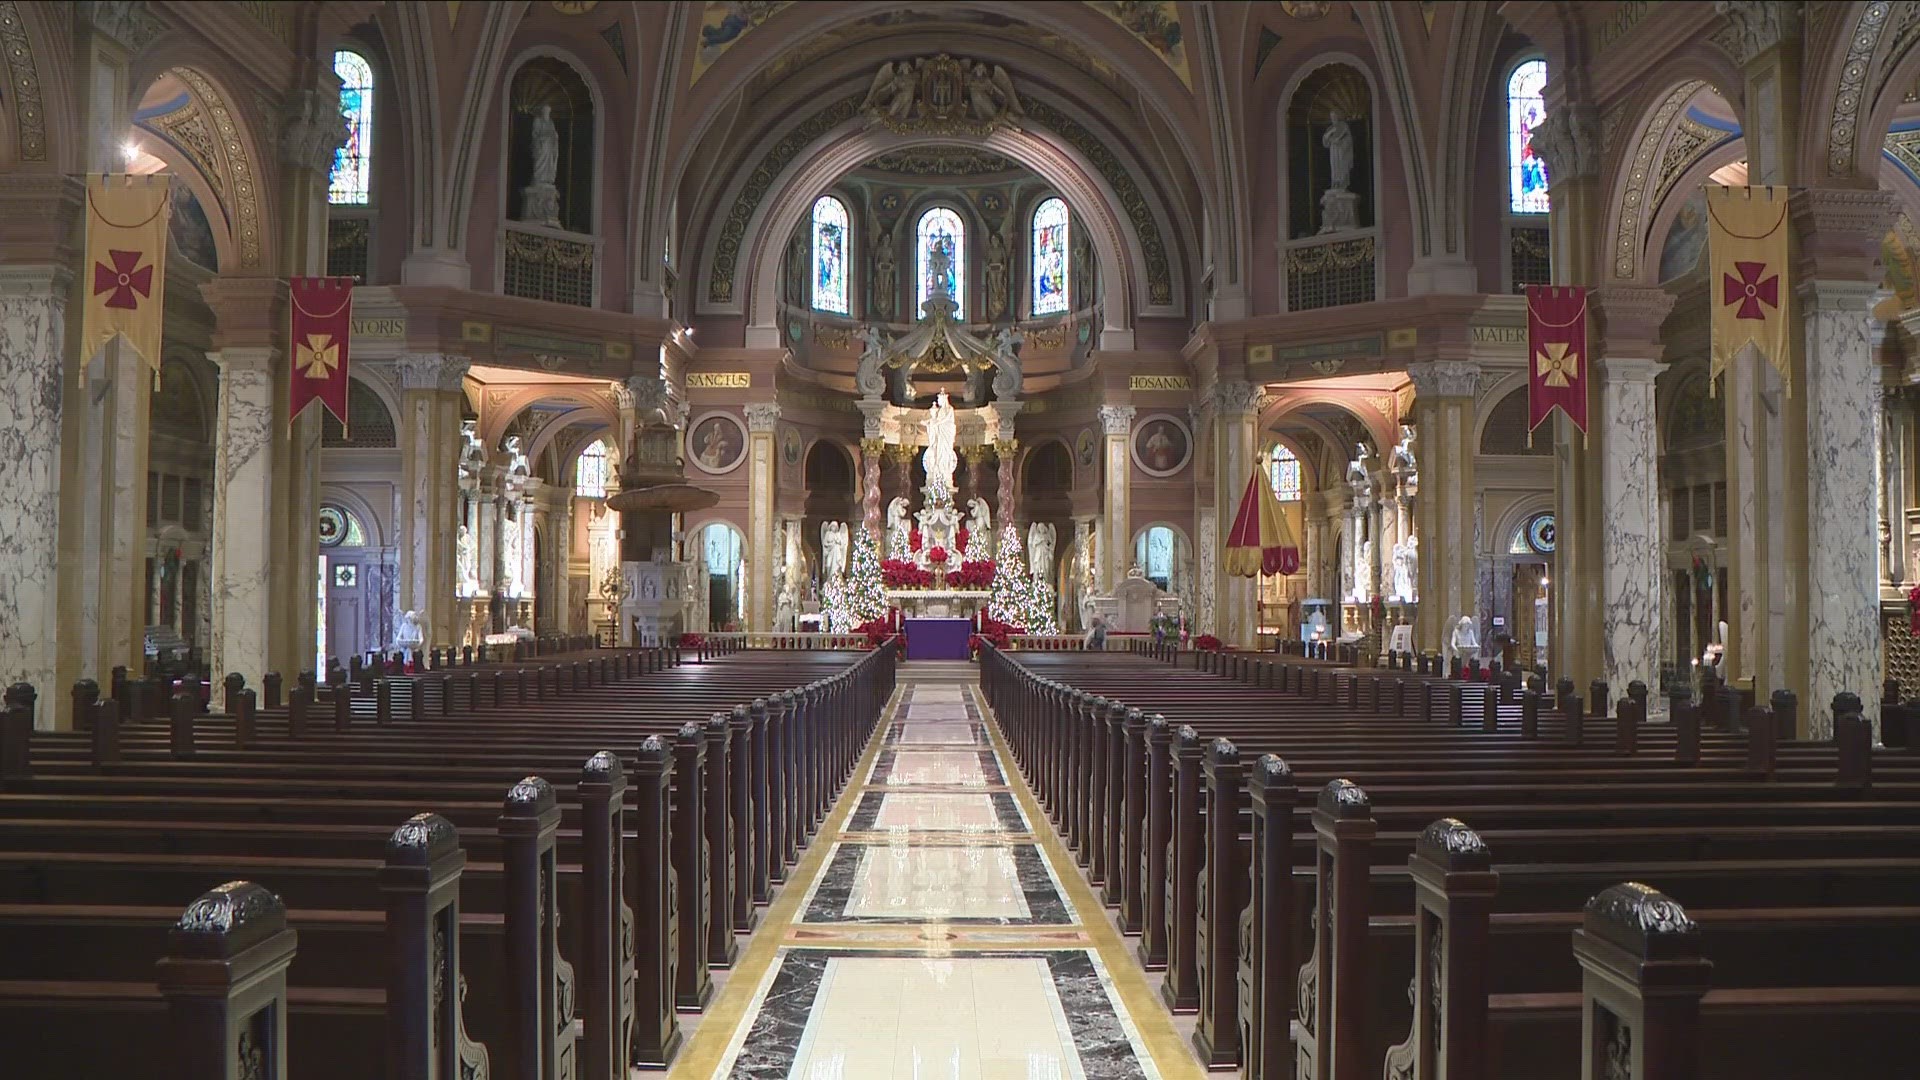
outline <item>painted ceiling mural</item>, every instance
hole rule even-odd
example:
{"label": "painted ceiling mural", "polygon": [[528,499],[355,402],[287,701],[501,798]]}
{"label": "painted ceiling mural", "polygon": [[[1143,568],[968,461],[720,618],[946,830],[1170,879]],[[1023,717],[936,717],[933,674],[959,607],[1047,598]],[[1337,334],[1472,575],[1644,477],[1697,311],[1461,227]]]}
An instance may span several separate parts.
{"label": "painted ceiling mural", "polygon": [[1171,0],[1089,0],[1090,5],[1121,25],[1160,56],[1188,88],[1192,89],[1192,77],[1183,38],[1183,30],[1176,4]]}
{"label": "painted ceiling mural", "polygon": [[700,28],[700,38],[692,65],[690,82],[696,82],[722,56],[750,32],[789,4],[786,0],[709,0],[705,3]]}

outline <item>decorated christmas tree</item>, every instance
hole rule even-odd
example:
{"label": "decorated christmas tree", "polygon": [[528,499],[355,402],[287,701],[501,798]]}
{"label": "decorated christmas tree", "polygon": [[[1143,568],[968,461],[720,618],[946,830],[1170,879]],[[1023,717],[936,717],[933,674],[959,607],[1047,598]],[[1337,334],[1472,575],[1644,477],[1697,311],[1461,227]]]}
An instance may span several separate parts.
{"label": "decorated christmas tree", "polygon": [[1043,580],[1035,580],[1028,575],[1017,527],[1009,521],[1003,528],[997,553],[996,572],[988,610],[993,618],[1020,628],[1027,634],[1056,634],[1058,629],[1053,616],[1053,589]]}
{"label": "decorated christmas tree", "polygon": [[870,530],[862,527],[855,534],[852,544],[849,572],[844,584],[842,603],[846,614],[852,621],[848,629],[886,615],[889,605],[885,593],[877,541]]}

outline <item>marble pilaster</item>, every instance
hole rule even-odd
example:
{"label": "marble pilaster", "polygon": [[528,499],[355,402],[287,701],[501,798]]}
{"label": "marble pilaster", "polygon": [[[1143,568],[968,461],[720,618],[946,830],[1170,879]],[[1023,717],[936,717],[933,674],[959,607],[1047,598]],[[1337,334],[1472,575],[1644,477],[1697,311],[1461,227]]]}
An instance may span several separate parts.
{"label": "marble pilaster", "polygon": [[1130,405],[1101,405],[1098,412],[1104,435],[1104,452],[1106,485],[1105,500],[1104,545],[1100,551],[1098,589],[1108,596],[1126,574],[1132,553],[1129,443],[1136,409]]}
{"label": "marble pilaster", "polygon": [[[1243,381],[1225,380],[1214,383],[1210,399],[1216,459],[1214,504],[1218,520],[1232,521],[1254,462],[1254,432],[1261,387]],[[1216,633],[1229,647],[1254,647],[1258,626],[1258,578],[1247,578],[1216,572]],[[1208,553],[1217,561],[1225,537],[1217,536],[1208,546]]]}
{"label": "marble pilaster", "polygon": [[1475,557],[1470,533],[1475,485],[1475,399],[1481,375],[1479,365],[1459,360],[1410,365],[1408,374],[1415,387],[1414,409],[1423,450],[1415,535],[1419,537],[1414,632],[1417,648],[1436,651],[1447,643],[1447,628],[1463,615],[1474,614],[1476,598]]}
{"label": "marble pilaster", "polygon": [[402,465],[400,529],[400,583],[396,603],[403,610],[415,611],[426,634],[428,646],[456,644],[459,640],[455,539],[458,531],[458,457],[461,445],[463,381],[470,362],[463,356],[411,352],[395,359],[395,376],[402,389],[401,416],[397,418]]}
{"label": "marble pilaster", "polygon": [[773,577],[777,559],[774,547],[775,441],[779,412],[777,402],[747,403],[745,410],[749,435],[749,473],[748,608],[746,623],[751,630],[764,632],[772,629],[774,588]]}
{"label": "marble pilaster", "polygon": [[59,620],[58,583],[63,337],[67,299],[67,271],[53,266],[11,266],[0,269],[0,459],[8,463],[0,472],[0,535],[7,537],[8,556],[0,561],[0,680],[30,682],[40,691],[37,727],[52,727],[60,694],[54,693]]}
{"label": "marble pilaster", "polygon": [[1605,425],[1605,452],[1601,465],[1603,624],[1603,677],[1611,687],[1624,688],[1637,678],[1651,687],[1659,687],[1659,616],[1663,586],[1663,547],[1657,479],[1657,441],[1654,380],[1663,365],[1652,359],[1614,355],[1611,351],[1597,364],[1601,407],[1598,423]]}
{"label": "marble pilaster", "polygon": [[1890,589],[1903,585],[1915,576],[1907,541],[1907,512],[1913,505],[1911,497],[1915,476],[1915,437],[1913,401],[1908,393],[1890,393],[1885,398],[1881,409],[1879,439],[1882,474],[1879,513],[1884,548],[1881,579],[1883,588]]}
{"label": "marble pilaster", "polygon": [[270,347],[229,347],[209,355],[220,371],[215,436],[215,474],[212,536],[212,632],[209,657],[211,670],[221,675],[237,671],[256,687],[273,664],[270,652],[272,614],[271,533],[261,527],[276,504],[274,457],[275,380],[274,367],[280,351]]}

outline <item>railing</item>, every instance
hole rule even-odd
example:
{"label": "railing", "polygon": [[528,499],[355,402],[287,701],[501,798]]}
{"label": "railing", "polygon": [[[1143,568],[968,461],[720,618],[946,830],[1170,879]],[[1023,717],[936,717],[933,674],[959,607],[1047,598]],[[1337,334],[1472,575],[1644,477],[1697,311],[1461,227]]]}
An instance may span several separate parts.
{"label": "railing", "polygon": [[515,221],[502,228],[502,291],[505,295],[592,308],[595,303],[595,278],[600,242],[597,238]]}
{"label": "railing", "polygon": [[1307,238],[1289,243],[1285,254],[1287,311],[1300,311],[1370,302],[1377,297],[1377,267],[1375,232],[1369,229]]}
{"label": "railing", "polygon": [[1083,651],[1086,647],[1084,635],[1053,635],[1019,634],[1009,636],[1009,644],[1012,649],[1038,651]]}
{"label": "railing", "polygon": [[716,632],[698,635],[710,644],[724,643],[735,649],[775,649],[830,650],[864,649],[868,647],[868,637],[863,633],[791,632]]}

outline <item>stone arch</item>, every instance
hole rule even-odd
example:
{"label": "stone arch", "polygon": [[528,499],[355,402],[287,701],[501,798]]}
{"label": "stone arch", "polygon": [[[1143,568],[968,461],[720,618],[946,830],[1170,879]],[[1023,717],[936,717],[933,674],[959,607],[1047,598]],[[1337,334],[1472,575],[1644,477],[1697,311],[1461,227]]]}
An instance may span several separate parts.
{"label": "stone arch", "polygon": [[1291,434],[1278,432],[1265,432],[1261,434],[1262,444],[1259,449],[1262,461],[1269,460],[1273,446],[1284,445],[1302,468],[1302,494],[1303,500],[1307,492],[1324,490],[1323,473],[1320,462],[1316,461],[1297,437]]}
{"label": "stone arch", "polygon": [[[610,396],[591,384],[533,384],[517,388],[496,400],[488,400],[478,435],[489,448],[498,445],[519,415],[534,404],[545,401],[567,402],[590,413],[592,417],[617,430],[619,425],[618,413]],[[563,425],[557,420],[536,433],[533,443],[527,449],[529,460],[534,460],[537,451],[549,444]],[[561,418],[571,424],[579,421],[570,411]]]}
{"label": "stone arch", "polygon": [[1733,112],[1741,131],[1746,126],[1737,101],[1714,89],[1724,85],[1696,75],[1673,75],[1662,81],[1648,83],[1657,87],[1628,107],[1638,118],[1627,130],[1631,133],[1613,162],[1615,171],[1608,186],[1607,247],[1601,279],[1619,283],[1653,284],[1658,268],[1650,265],[1648,244],[1660,207],[1656,202],[1662,190],[1672,190],[1673,183],[1662,186],[1659,172],[1664,153],[1689,103],[1703,91],[1712,93]]}
{"label": "stone arch", "polygon": [[[748,314],[748,346],[776,344],[780,257],[792,232],[815,198],[847,172],[880,153],[933,145],[973,145],[946,137],[894,134],[881,127],[869,127],[849,109],[849,117],[798,152],[773,183],[771,197],[762,201],[743,230],[736,267],[748,267],[752,284],[743,304],[736,290],[731,305],[714,305],[702,290],[700,308],[734,307]],[[1102,269],[1103,346],[1130,347],[1133,317],[1150,306],[1146,292],[1147,270],[1137,231],[1118,213],[1119,197],[1077,151],[1035,131],[997,130],[978,142],[979,148],[1021,162],[1056,188],[1085,225]],[[713,281],[718,245],[710,245],[699,281]]]}
{"label": "stone arch", "polygon": [[[1872,165],[1902,95],[1896,88],[1920,73],[1920,51],[1914,21],[1894,14],[1905,5],[1878,1],[1850,5],[1821,74],[1825,80],[1804,124],[1809,131],[1825,133],[1807,140],[1803,162],[1809,175],[1822,176],[1831,181],[1856,181],[1875,175]],[[1898,23],[1898,34],[1888,36]]]}
{"label": "stone arch", "polygon": [[[1550,456],[1554,450],[1552,430],[1532,432],[1530,440],[1526,426],[1529,418],[1528,389],[1525,385],[1512,386],[1516,380],[1503,380],[1504,387],[1483,397],[1484,409],[1476,427],[1475,444],[1477,454],[1501,456]],[[1504,425],[1517,425],[1518,432],[1504,431]]]}
{"label": "stone arch", "polygon": [[215,196],[230,233],[226,246],[220,249],[223,271],[260,271],[275,268],[277,213],[271,193],[272,171],[266,165],[278,162],[262,150],[254,118],[222,81],[207,72],[221,69],[222,62],[207,55],[198,44],[183,42],[181,48],[155,48],[142,55],[130,72],[130,84],[142,96],[163,76],[175,76],[186,86],[191,105],[203,118],[209,139],[199,154],[182,154],[192,159]]}
{"label": "stone arch", "polygon": [[1550,490],[1530,493],[1518,498],[1504,510],[1491,530],[1483,534],[1482,541],[1489,549],[1481,554],[1495,556],[1506,555],[1510,539],[1516,531],[1541,513],[1551,513],[1555,510],[1554,493]]}
{"label": "stone arch", "polygon": [[35,164],[58,160],[53,143],[63,132],[62,124],[48,125],[48,106],[44,98],[40,57],[47,54],[38,46],[39,28],[31,24],[23,8],[39,7],[6,0],[0,3],[0,75],[5,81],[4,109],[0,109],[0,166],[12,167],[24,163]]}
{"label": "stone arch", "polygon": [[[1746,157],[1746,141],[1737,136],[1705,150],[1690,162],[1665,190],[1664,196],[1652,210],[1641,251],[1643,272],[1651,283],[1663,280],[1661,262],[1667,243],[1677,226],[1679,217],[1691,195],[1717,171]],[[1701,249],[1701,265],[1705,260],[1705,249]]]}
{"label": "stone arch", "polygon": [[1283,394],[1261,411],[1258,422],[1260,431],[1268,431],[1290,414],[1315,404],[1336,406],[1361,425],[1374,445],[1376,455],[1395,445],[1397,437],[1393,422],[1383,415],[1373,411],[1356,408],[1350,398],[1337,392],[1307,392]]}
{"label": "stone arch", "polygon": [[322,483],[319,498],[320,503],[338,505],[359,520],[367,533],[367,548],[383,548],[388,546],[389,523],[359,491],[345,483],[330,481]]}

